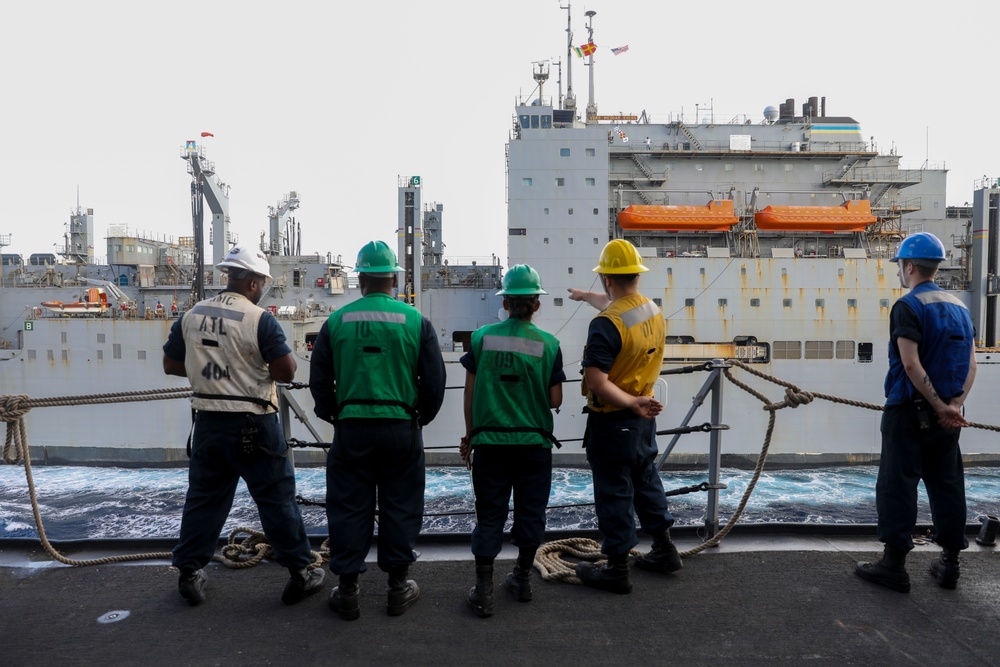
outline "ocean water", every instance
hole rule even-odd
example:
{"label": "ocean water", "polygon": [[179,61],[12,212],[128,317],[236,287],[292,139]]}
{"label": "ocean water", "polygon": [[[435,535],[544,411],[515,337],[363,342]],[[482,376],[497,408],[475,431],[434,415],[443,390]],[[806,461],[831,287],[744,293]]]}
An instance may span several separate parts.
{"label": "ocean water", "polygon": [[[187,469],[130,469],[51,466],[32,469],[46,534],[53,540],[126,538],[167,538],[177,536],[187,483]],[[859,467],[763,472],[741,520],[746,523],[873,524],[876,520],[874,497],[876,467]],[[470,473],[462,467],[428,467],[423,532],[469,532],[475,524]],[[555,469],[548,515],[548,529],[596,529],[590,471],[584,469]],[[0,466],[0,537],[37,537],[23,466]],[[975,467],[966,470],[969,523],[976,523],[982,515],[1000,515],[1000,469]],[[325,469],[305,468],[297,470],[297,490],[303,499],[302,512],[309,534],[326,535],[325,508],[315,504],[325,502]],[[720,478],[729,488],[720,492],[720,522],[725,523],[735,510],[752,476],[752,471],[724,469]],[[704,525],[707,497],[704,492],[671,497],[670,504],[679,525]],[[260,527],[257,511],[244,485],[241,481],[225,532],[240,526]],[[705,472],[662,472],[665,489],[670,490],[706,482]],[[918,522],[930,523],[926,494],[920,486]]]}

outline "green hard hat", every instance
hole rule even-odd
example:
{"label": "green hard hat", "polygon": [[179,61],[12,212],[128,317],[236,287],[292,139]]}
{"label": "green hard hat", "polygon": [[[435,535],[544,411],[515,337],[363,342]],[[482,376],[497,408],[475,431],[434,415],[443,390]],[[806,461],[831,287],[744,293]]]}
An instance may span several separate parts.
{"label": "green hard hat", "polygon": [[389,273],[398,272],[403,270],[397,263],[395,254],[384,241],[371,241],[359,251],[355,267],[355,273]]}
{"label": "green hard hat", "polygon": [[496,295],[533,295],[548,294],[542,288],[540,276],[536,270],[526,264],[519,264],[510,268],[503,277],[503,288]]}

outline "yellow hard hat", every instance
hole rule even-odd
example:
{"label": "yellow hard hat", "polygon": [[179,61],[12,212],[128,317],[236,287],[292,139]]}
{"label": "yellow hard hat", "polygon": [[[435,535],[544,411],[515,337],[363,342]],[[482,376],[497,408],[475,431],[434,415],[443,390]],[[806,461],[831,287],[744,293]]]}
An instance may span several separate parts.
{"label": "yellow hard hat", "polygon": [[640,255],[634,245],[625,239],[616,239],[609,242],[604,248],[600,256],[599,265],[592,270],[601,274],[636,274],[650,270],[643,265]]}

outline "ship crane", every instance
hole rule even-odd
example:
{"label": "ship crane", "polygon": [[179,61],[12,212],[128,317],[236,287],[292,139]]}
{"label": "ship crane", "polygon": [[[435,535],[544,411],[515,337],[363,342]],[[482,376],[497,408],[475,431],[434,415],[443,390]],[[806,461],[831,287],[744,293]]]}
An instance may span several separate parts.
{"label": "ship crane", "polygon": [[[211,241],[213,248],[212,266],[222,262],[229,250],[230,244],[235,242],[229,231],[229,187],[215,176],[215,164],[206,159],[204,147],[199,145],[193,140],[189,140],[181,150],[180,157],[187,162],[187,172],[192,175],[191,192],[196,274],[192,287],[193,297],[196,303],[204,298],[205,281],[204,264],[203,202],[207,201],[212,214]],[[222,279],[213,272],[212,277],[214,286],[222,286],[214,281]]]}
{"label": "ship crane", "polygon": [[290,213],[299,207],[300,201],[296,191],[291,191],[273,207],[268,207],[270,237],[269,242],[265,243],[264,239],[261,240],[261,250],[270,255],[296,255],[301,254],[301,241],[300,228]]}

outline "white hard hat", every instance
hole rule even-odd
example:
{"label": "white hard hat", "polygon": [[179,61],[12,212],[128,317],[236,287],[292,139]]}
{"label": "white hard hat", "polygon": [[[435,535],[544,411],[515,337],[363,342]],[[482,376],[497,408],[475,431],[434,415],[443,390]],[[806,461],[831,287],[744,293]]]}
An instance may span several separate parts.
{"label": "white hard hat", "polygon": [[224,272],[228,272],[232,269],[243,269],[270,279],[269,263],[265,255],[259,250],[237,245],[232,248],[223,261],[216,265],[219,270]]}

